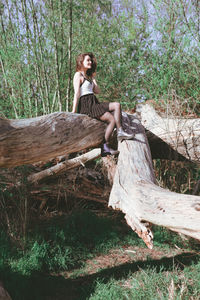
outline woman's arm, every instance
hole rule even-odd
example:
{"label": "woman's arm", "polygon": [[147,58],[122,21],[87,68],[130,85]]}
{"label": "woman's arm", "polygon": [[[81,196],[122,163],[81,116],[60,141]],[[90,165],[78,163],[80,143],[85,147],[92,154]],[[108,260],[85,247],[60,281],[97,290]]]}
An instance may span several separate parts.
{"label": "woman's arm", "polygon": [[74,76],[73,82],[74,90],[74,95],[73,106],[72,113],[76,113],[78,105],[78,103],[80,96],[80,90],[81,80],[81,76],[80,72],[76,72]]}
{"label": "woman's arm", "polygon": [[93,78],[93,82],[94,84],[93,91],[95,94],[99,94],[100,93],[100,89],[99,86],[98,86],[96,81],[94,77]]}

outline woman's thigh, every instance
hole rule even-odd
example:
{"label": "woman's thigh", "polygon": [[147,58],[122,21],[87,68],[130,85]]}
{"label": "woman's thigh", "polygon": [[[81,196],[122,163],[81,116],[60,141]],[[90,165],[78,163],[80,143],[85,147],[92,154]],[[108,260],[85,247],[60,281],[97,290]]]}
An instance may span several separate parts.
{"label": "woman's thigh", "polygon": [[109,111],[114,111],[118,109],[119,111],[120,109],[120,103],[116,102],[110,102],[109,105]]}
{"label": "woman's thigh", "polygon": [[109,112],[106,112],[101,116],[97,118],[100,119],[102,121],[110,123],[110,122],[114,121],[114,119],[113,115]]}

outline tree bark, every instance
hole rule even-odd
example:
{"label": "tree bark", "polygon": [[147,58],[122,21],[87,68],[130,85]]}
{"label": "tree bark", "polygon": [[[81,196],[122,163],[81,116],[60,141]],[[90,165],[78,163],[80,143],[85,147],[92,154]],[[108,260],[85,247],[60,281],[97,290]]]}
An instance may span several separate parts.
{"label": "tree bark", "polygon": [[59,163],[52,167],[39,172],[28,176],[27,180],[32,183],[37,182],[43,179],[54,175],[59,174],[64,171],[66,171],[77,167],[83,165],[88,162],[98,158],[101,156],[101,149],[99,148],[95,149],[94,149],[84,154],[69,160]]}
{"label": "tree bark", "polygon": [[192,161],[196,163],[200,163],[200,119],[188,119],[172,117],[173,116],[166,117],[162,117],[157,113],[153,107],[148,104],[138,106],[137,111],[142,124],[148,132],[148,136],[153,158],[169,158],[171,155],[171,158],[181,159],[185,158]]}
{"label": "tree bark", "polygon": [[11,167],[38,162],[39,161],[46,161],[55,157],[69,153],[73,153],[88,148],[96,147],[102,142],[105,128],[105,124],[95,119],[92,119],[85,115],[68,113],[63,113],[61,112],[35,118],[26,119],[10,120],[0,118],[0,167]]}
{"label": "tree bark", "polygon": [[[112,176],[114,179],[109,201],[109,206],[123,211],[127,222],[131,227],[142,238],[150,249],[153,245],[152,241],[153,235],[149,226],[151,223],[166,227],[174,231],[179,232],[200,240],[200,197],[174,193],[161,188],[157,185],[152,164],[152,160],[149,146],[147,138],[145,134],[145,130],[136,116],[123,113],[122,120],[123,126],[128,132],[136,134],[134,140],[128,141],[124,141],[118,145],[120,152],[116,169],[112,166]],[[9,167],[41,161],[45,161],[49,159],[57,156],[66,154],[97,146],[102,142],[106,124],[84,115],[68,113],[54,113],[49,115],[36,118],[20,120],[12,120],[0,119],[0,167]],[[194,121],[191,128],[198,133],[198,127]],[[172,135],[170,126],[169,134],[171,138],[177,136],[173,131]],[[182,147],[178,144],[178,150],[182,151]],[[166,127],[165,130],[163,136],[166,136]],[[198,144],[195,153],[198,153]],[[162,118],[159,122],[163,122]],[[183,130],[186,131],[184,126]]]}
{"label": "tree bark", "polygon": [[135,138],[131,141],[124,141],[118,145],[120,152],[109,201],[109,205],[113,208],[122,210],[125,214],[126,221],[131,227],[144,241],[149,248],[153,248],[153,235],[149,226],[152,223],[157,225],[164,226],[172,230],[192,237],[196,239],[200,240],[200,197],[174,193],[159,187],[156,182],[153,169],[151,155],[144,129],[140,122],[135,116],[127,115],[123,115],[123,127],[130,131],[135,132]]}
{"label": "tree bark", "polygon": [[[62,113],[53,113],[49,115],[40,117],[21,120],[12,120],[0,119],[0,167],[12,167],[24,164],[34,163],[40,161],[46,161],[57,156],[79,151],[88,148],[97,146],[103,139],[103,133],[105,128],[105,124],[96,120],[83,115],[73,114],[61,112]],[[196,162],[200,162],[200,119],[179,119],[179,120],[163,118],[159,116],[151,106],[145,105],[141,110],[141,121],[146,129],[148,130],[147,135],[153,158],[159,158],[174,159],[178,160],[186,158]]]}

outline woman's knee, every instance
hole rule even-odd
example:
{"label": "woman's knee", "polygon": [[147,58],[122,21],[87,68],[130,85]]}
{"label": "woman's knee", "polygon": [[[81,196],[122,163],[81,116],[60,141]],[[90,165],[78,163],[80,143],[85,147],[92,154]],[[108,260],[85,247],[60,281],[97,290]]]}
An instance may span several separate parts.
{"label": "woman's knee", "polygon": [[104,121],[108,123],[116,122],[115,121],[115,120],[112,114],[108,112],[104,113],[100,118],[100,120]]}
{"label": "woman's knee", "polygon": [[121,106],[119,102],[113,102],[109,104],[109,108],[111,111],[116,110],[120,111],[121,110]]}
{"label": "woman's knee", "polygon": [[121,104],[119,102],[115,102],[116,108],[117,111],[121,111]]}

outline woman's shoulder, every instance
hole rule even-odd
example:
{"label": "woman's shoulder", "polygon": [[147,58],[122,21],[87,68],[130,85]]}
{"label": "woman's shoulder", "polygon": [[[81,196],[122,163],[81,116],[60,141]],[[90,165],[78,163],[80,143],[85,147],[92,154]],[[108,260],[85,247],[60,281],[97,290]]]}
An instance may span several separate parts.
{"label": "woman's shoulder", "polygon": [[74,75],[74,77],[78,78],[82,78],[83,76],[83,74],[79,71],[77,71]]}
{"label": "woman's shoulder", "polygon": [[78,81],[82,83],[83,79],[84,79],[82,74],[80,73],[82,72],[77,71],[74,75],[74,76],[73,80],[76,81]]}

